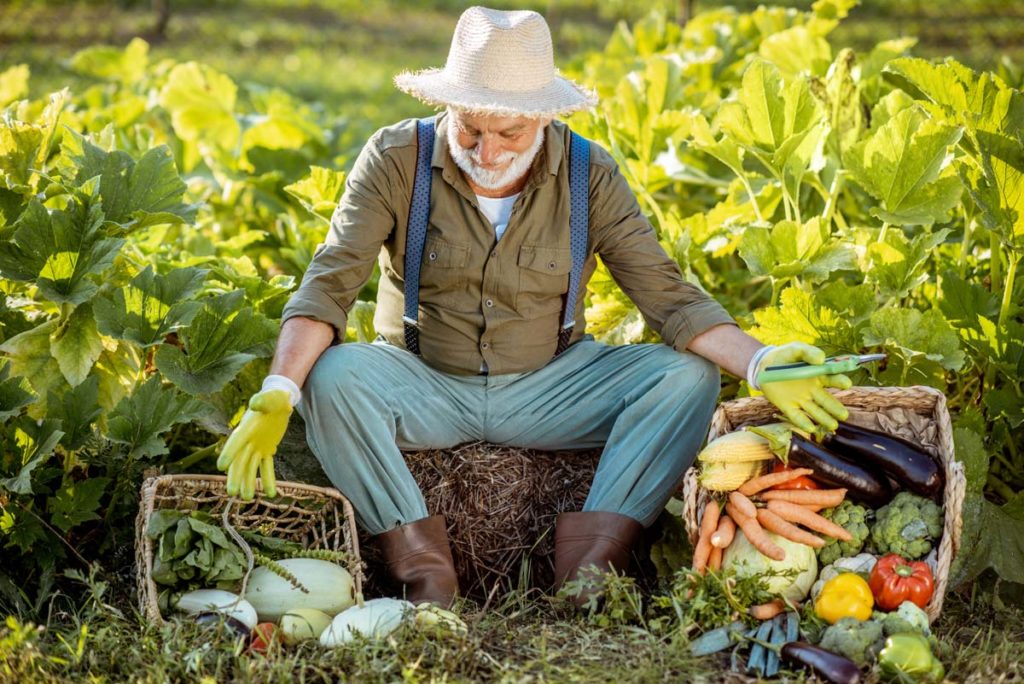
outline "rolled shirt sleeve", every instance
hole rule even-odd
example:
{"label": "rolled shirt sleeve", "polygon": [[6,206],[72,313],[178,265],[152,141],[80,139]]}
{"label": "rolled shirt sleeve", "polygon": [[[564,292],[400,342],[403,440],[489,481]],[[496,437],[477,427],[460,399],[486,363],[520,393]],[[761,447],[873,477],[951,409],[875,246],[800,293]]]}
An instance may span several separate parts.
{"label": "rolled shirt sleeve", "polygon": [[382,245],[396,225],[389,180],[392,162],[381,152],[379,131],[364,146],[346,180],[344,193],[333,215],[325,242],[318,246],[299,287],[286,304],[282,313],[282,324],[291,317],[304,317],[330,324],[335,328],[335,342],[344,341],[348,315],[361,289],[369,279]]}
{"label": "rolled shirt sleeve", "polygon": [[591,145],[595,161],[591,167],[590,200],[591,231],[594,237],[594,248],[623,292],[635,303],[649,327],[659,333],[664,342],[678,351],[684,351],[694,337],[715,326],[723,324],[738,325],[725,309],[702,289],[684,279],[677,263],[668,256],[658,241],[654,229],[643,213],[625,178],[620,174],[613,158],[599,146]]}

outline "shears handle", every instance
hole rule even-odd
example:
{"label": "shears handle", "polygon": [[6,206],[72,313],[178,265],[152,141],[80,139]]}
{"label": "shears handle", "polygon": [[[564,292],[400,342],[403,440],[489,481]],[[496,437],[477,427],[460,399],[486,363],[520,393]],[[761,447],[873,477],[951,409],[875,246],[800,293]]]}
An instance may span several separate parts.
{"label": "shears handle", "polygon": [[858,369],[860,362],[857,356],[831,357],[821,364],[815,364],[799,363],[767,367],[758,373],[757,380],[759,385],[771,382],[787,381],[848,372]]}

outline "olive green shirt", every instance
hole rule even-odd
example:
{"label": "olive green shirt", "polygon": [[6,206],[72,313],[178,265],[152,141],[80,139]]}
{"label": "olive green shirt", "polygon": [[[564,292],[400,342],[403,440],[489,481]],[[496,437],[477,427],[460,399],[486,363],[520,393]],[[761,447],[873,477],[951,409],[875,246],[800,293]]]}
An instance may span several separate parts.
{"label": "olive green shirt", "polygon": [[[419,334],[422,358],[433,367],[451,374],[478,374],[484,363],[492,375],[535,370],[553,359],[571,267],[569,213],[568,145],[571,131],[563,122],[551,122],[500,242],[448,150],[445,113],[438,117],[432,159],[431,209],[420,277]],[[375,318],[376,331],[393,344],[404,347],[403,284],[406,232],[416,160],[416,119],[409,119],[377,131],[357,158],[323,244],[319,245],[300,286],[283,309],[282,322],[297,315],[333,325],[337,342],[344,338],[348,313],[379,256],[381,270]],[[684,280],[677,264],[665,253],[612,157],[596,143],[590,143],[589,232],[587,256],[575,309],[574,343],[585,333],[584,296],[599,255],[617,283],[637,306],[648,325],[676,350],[683,351],[693,337],[718,324],[736,324],[729,314],[700,288]]]}

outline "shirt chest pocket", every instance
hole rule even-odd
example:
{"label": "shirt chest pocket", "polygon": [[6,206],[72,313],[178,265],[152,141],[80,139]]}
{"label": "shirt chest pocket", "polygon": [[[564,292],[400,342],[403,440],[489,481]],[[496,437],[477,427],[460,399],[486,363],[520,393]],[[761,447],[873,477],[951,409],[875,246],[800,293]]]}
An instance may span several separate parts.
{"label": "shirt chest pocket", "polygon": [[420,283],[420,299],[443,306],[452,306],[457,303],[460,296],[465,297],[465,289],[467,282],[467,268],[470,250],[468,245],[436,237],[428,237],[424,246]]}
{"label": "shirt chest pocket", "polygon": [[524,245],[520,248],[517,262],[519,282],[516,297],[516,309],[521,315],[532,316],[556,312],[562,310],[564,295],[568,289],[568,280],[572,265],[570,249]]}

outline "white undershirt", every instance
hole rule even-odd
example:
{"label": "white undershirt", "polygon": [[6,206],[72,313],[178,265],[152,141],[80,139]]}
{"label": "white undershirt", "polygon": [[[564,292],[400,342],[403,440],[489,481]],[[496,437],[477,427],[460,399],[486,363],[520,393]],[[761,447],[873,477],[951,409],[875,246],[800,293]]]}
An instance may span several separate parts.
{"label": "white undershirt", "polygon": [[507,197],[497,198],[490,198],[476,195],[480,210],[490,222],[494,228],[496,234],[496,238],[500,240],[507,227],[514,203],[520,193],[515,194]]}

